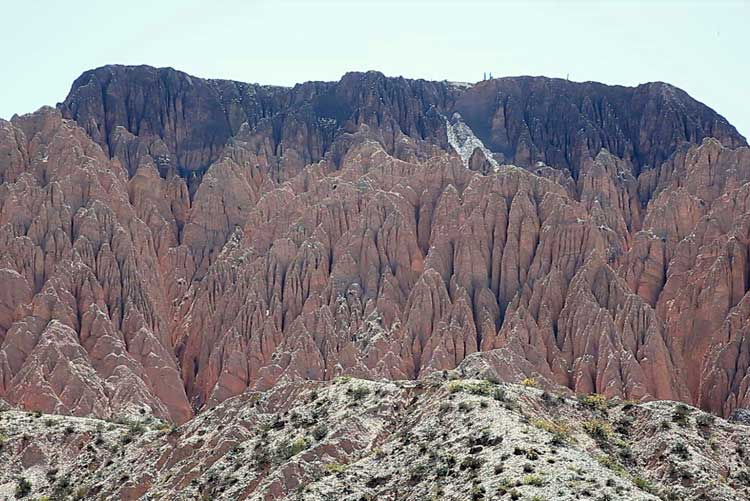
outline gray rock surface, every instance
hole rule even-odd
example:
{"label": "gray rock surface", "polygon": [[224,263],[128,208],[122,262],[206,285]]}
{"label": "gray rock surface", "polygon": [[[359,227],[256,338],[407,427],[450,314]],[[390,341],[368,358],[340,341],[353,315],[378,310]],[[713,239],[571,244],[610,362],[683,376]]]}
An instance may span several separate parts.
{"label": "gray rock surface", "polygon": [[718,419],[686,405],[663,401],[641,404],[607,400],[597,395],[574,399],[553,395],[531,386],[500,384],[478,379],[378,382],[343,377],[331,382],[300,382],[280,385],[266,392],[248,392],[228,400],[177,428],[151,418],[111,421],[7,411],[0,413],[0,499],[10,499],[23,480],[30,484],[29,498],[120,499],[300,499],[309,500],[484,499],[567,500],[746,499],[750,493],[750,428]]}

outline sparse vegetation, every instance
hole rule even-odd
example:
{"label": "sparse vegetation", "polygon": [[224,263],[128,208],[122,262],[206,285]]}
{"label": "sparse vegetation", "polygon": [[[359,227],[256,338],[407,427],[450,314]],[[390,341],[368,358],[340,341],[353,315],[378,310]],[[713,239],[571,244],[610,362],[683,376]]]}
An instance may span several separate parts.
{"label": "sparse vegetation", "polygon": [[502,402],[507,402],[508,400],[507,394],[504,388],[495,388],[492,394],[492,398],[497,401]]}
{"label": "sparse vegetation", "polygon": [[472,410],[472,406],[469,402],[463,401],[459,403],[458,408],[460,410],[464,412],[468,412]]}
{"label": "sparse vegetation", "polygon": [[367,386],[363,385],[358,385],[360,386],[352,387],[348,388],[346,393],[350,396],[356,401],[360,401],[370,394],[370,390]]}
{"label": "sparse vegetation", "polygon": [[538,487],[542,487],[546,483],[544,479],[541,475],[537,474],[530,474],[523,477],[522,482],[524,485],[528,485]]}
{"label": "sparse vegetation", "polygon": [[347,468],[347,466],[343,464],[332,462],[334,463],[329,463],[324,466],[325,473],[330,475],[333,474],[343,473]]}
{"label": "sparse vegetation", "polygon": [[613,456],[603,455],[596,458],[599,462],[599,463],[616,473],[619,476],[624,477],[628,477],[627,471],[625,469]]}
{"label": "sparse vegetation", "polygon": [[672,417],[672,421],[683,427],[689,424],[688,418],[692,410],[686,405],[681,403],[676,405],[673,411]]}
{"label": "sparse vegetation", "polygon": [[483,459],[472,456],[469,456],[464,459],[460,466],[460,470],[475,470],[479,469],[482,465],[484,461]]}
{"label": "sparse vegetation", "polygon": [[326,437],[329,431],[327,425],[323,423],[314,428],[312,433],[315,440],[319,441]]}
{"label": "sparse vegetation", "polygon": [[463,392],[483,396],[490,396],[495,388],[493,384],[488,381],[481,381],[477,382],[471,381],[451,381],[448,385],[449,392],[454,393]]}
{"label": "sparse vegetation", "polygon": [[583,426],[584,431],[598,442],[607,442],[611,437],[613,433],[612,426],[607,421],[600,419],[592,419],[584,421]]}
{"label": "sparse vegetation", "polygon": [[609,406],[609,404],[605,396],[597,393],[586,395],[579,398],[579,402],[585,407],[595,411],[606,412]]}
{"label": "sparse vegetation", "polygon": [[538,388],[538,382],[535,378],[527,377],[522,380],[521,383],[523,386],[536,388],[537,386]]}
{"label": "sparse vegetation", "polygon": [[285,460],[290,458],[296,455],[306,449],[309,445],[308,441],[304,438],[301,437],[294,440],[290,443],[282,446],[279,451],[279,456]]}
{"label": "sparse vegetation", "polygon": [[31,483],[24,477],[20,477],[16,483],[16,487],[14,493],[15,498],[19,499],[25,497],[31,493],[32,487]]}
{"label": "sparse vegetation", "polygon": [[639,476],[633,477],[633,483],[640,489],[651,494],[655,494],[656,490],[652,484],[647,480]]}
{"label": "sparse vegetation", "polygon": [[566,423],[553,421],[545,419],[537,419],[532,420],[532,424],[538,428],[552,434],[552,444],[559,445],[570,442],[573,440],[570,427]]}
{"label": "sparse vegetation", "polygon": [[707,413],[703,413],[695,418],[696,425],[704,431],[706,431],[714,425],[716,417],[712,415]]}
{"label": "sparse vegetation", "polygon": [[671,447],[671,452],[680,458],[680,459],[685,460],[689,459],[690,453],[686,445],[682,442],[677,442]]}

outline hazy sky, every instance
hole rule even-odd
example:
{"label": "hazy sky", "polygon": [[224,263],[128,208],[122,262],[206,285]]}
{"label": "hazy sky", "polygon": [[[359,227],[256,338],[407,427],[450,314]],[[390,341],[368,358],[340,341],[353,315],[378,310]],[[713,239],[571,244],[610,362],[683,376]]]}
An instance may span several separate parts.
{"label": "hazy sky", "polygon": [[2,77],[0,81],[0,118],[32,111],[44,104],[53,105],[64,98],[73,80],[84,70],[110,63],[170,66],[198,76],[287,85],[307,80],[337,80],[345,71],[375,69],[388,75],[464,81],[478,81],[486,70],[496,76],[541,75],[628,85],[659,80],[675,84],[724,115],[745,136],[750,135],[750,0],[704,1],[608,1],[526,2],[422,0],[336,1],[296,0],[183,0],[61,1],[2,0],[0,35]]}

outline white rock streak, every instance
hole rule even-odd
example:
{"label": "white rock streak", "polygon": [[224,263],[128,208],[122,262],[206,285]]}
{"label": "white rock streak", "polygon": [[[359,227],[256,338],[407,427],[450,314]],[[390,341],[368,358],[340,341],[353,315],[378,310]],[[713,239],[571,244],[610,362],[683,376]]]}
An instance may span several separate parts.
{"label": "white rock streak", "polygon": [[464,166],[469,167],[469,160],[474,152],[478,147],[483,153],[492,166],[495,173],[499,170],[499,165],[493,157],[492,152],[486,148],[482,141],[476,137],[472,130],[463,120],[459,113],[454,113],[452,120],[453,123],[446,118],[446,123],[448,142],[461,158]]}

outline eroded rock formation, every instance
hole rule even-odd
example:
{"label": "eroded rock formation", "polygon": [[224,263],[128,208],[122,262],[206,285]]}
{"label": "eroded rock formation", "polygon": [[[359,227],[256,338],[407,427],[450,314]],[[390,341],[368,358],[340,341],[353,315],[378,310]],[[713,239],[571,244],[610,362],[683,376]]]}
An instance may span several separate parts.
{"label": "eroded rock formation", "polygon": [[684,400],[725,416],[750,405],[749,262],[750,149],[726,120],[674,87],[659,83],[630,88],[538,78],[503,78],[468,86],[390,78],[374,72],[346,74],[339,83],[305,83],[290,89],[195,78],[170,69],[113,66],[85,72],[62,104],[0,124],[0,397],[33,410],[105,417],[141,410],[178,423],[249,389],[264,390],[286,381],[351,376],[410,380],[451,369],[515,380],[531,376],[546,385],[625,398]]}

